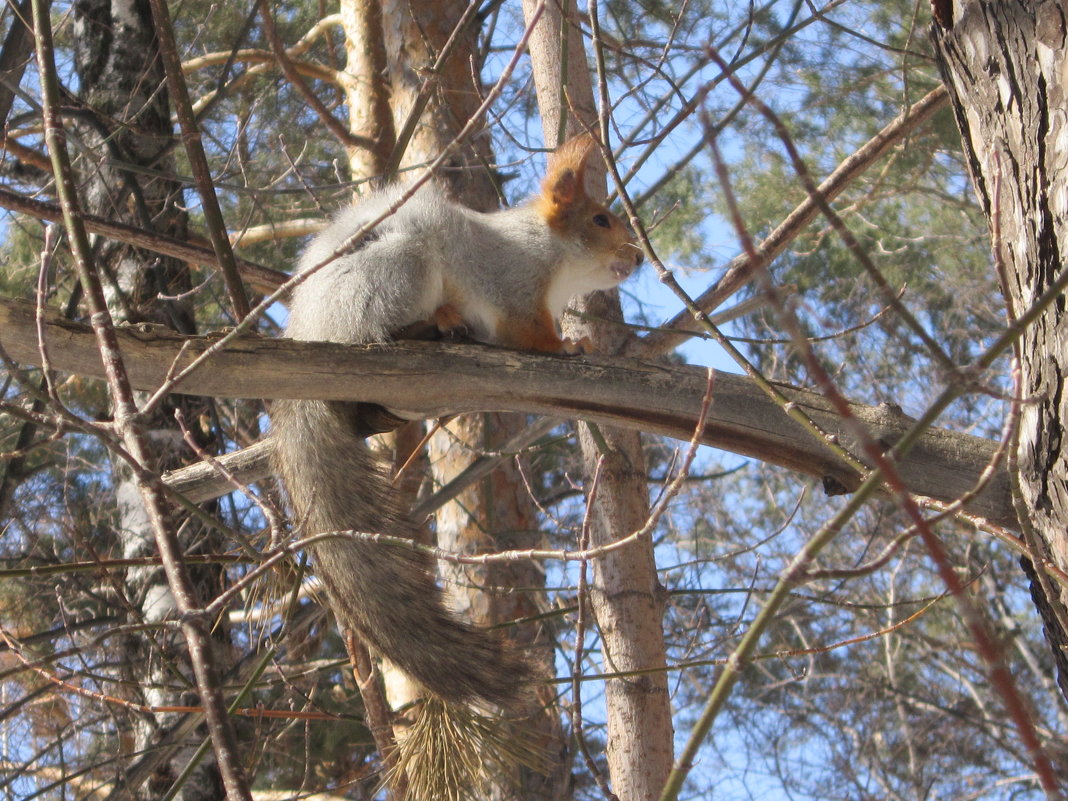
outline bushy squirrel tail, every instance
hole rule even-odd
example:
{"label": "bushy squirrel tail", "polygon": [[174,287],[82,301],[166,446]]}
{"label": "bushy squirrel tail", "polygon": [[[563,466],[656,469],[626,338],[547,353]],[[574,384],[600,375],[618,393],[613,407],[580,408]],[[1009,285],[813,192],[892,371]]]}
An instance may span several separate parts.
{"label": "bushy squirrel tail", "polygon": [[310,546],[314,571],[325,585],[332,609],[342,626],[353,629],[380,655],[389,659],[430,692],[446,702],[485,702],[507,708],[516,705],[530,679],[530,668],[498,633],[466,624],[448,613],[434,575],[432,558],[409,547],[368,539],[376,534],[413,540],[416,528],[400,508],[385,468],[357,432],[350,405],[335,402],[278,400],[271,411],[275,466],[287,489],[295,521],[304,535],[351,531],[357,535],[326,538]]}

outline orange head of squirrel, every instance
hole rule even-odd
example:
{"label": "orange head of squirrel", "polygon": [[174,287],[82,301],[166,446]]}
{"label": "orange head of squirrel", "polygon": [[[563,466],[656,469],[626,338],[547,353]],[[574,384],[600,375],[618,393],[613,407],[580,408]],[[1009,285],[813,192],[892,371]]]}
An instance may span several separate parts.
{"label": "orange head of squirrel", "polygon": [[604,205],[591,198],[586,192],[585,179],[586,166],[597,144],[590,134],[580,134],[564,143],[549,157],[547,169],[537,201],[537,209],[550,228],[563,239],[576,242],[591,253],[603,254],[608,269],[617,283],[627,278],[643,259],[642,249],[637,245],[631,229]]}

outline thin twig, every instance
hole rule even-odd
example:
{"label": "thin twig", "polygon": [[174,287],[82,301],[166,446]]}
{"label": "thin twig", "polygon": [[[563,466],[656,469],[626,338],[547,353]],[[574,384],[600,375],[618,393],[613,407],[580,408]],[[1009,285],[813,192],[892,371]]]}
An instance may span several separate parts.
{"label": "thin twig", "polygon": [[362,147],[367,148],[373,147],[374,143],[366,138],[355,135],[330,112],[316,94],[312,91],[290,59],[278,33],[270,7],[266,0],[257,0],[258,7],[264,33],[270,44],[275,58],[286,78],[297,90],[327,128],[346,148]]}
{"label": "thin twig", "polygon": [[[944,87],[938,87],[903,112],[840,164],[817,188],[824,199],[830,202],[890,148],[927,121],[948,102],[948,96]],[[759,244],[756,261],[746,252],[741,253],[728,264],[725,272],[715,284],[695,299],[696,306],[706,312],[712,311],[746,284],[760,265],[770,263],[817,215],[819,210],[813,198],[807,197]],[[676,332],[699,329],[700,325],[688,307],[662,326],[665,332],[648,336],[631,344],[626,352],[630,355],[655,356],[669,351],[685,340],[686,335]]]}
{"label": "thin twig", "polygon": [[202,136],[198,127],[183,74],[166,0],[149,0],[160,54],[177,120],[181,129],[183,141],[201,203],[202,209],[217,262],[221,268],[236,320],[241,320],[249,314],[250,306],[227,234],[224,219],[218,201],[209,164],[201,143]]}
{"label": "thin twig", "polygon": [[[575,633],[576,638],[574,664],[571,679],[572,706],[571,717],[572,734],[576,741],[582,754],[587,768],[605,797],[606,801],[618,801],[618,797],[612,792],[606,778],[598,767],[591,753],[583,731],[581,685],[587,605],[586,596],[588,592],[587,581],[588,560],[582,559],[579,563],[579,573],[577,587],[577,607]],[[591,515],[604,465],[605,458],[602,454],[597,461],[586,501],[586,509],[580,535],[579,548],[584,551],[589,546],[591,523]]]}
{"label": "thin twig", "polygon": [[[217,257],[212,249],[123,223],[82,212],[82,221],[87,231],[163,255],[173,257],[192,264],[218,265]],[[48,222],[63,223],[63,213],[59,207],[33,199],[0,186],[0,208],[16,211]],[[244,259],[236,259],[237,266],[243,278],[256,289],[262,292],[273,292],[289,278],[287,274]]]}
{"label": "thin twig", "polygon": [[[78,274],[90,308],[92,325],[106,369],[109,389],[114,407],[114,424],[134,461],[143,466],[151,464],[151,453],[136,406],[101,283],[92,260],[92,252],[82,220],[75,178],[66,147],[66,136],[58,111],[60,92],[55,70],[51,25],[48,5],[45,0],[33,0],[33,9],[38,72],[41,80],[43,123],[65,225]],[[159,480],[149,481],[135,472],[135,478],[164,564],[164,568],[175,603],[183,618],[181,622],[220,773],[230,801],[252,801],[234,733],[223,700],[207,621],[200,616],[194,587],[182,558],[182,549],[171,522],[163,485]]]}

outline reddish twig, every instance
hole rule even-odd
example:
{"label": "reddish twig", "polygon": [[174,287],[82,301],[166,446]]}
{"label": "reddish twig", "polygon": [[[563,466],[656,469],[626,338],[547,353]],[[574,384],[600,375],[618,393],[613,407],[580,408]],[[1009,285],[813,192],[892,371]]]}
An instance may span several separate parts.
{"label": "reddish twig", "polygon": [[[112,320],[82,220],[75,178],[66,147],[66,134],[59,116],[59,88],[55,70],[51,25],[48,6],[44,0],[33,0],[37,63],[42,89],[42,114],[46,140],[53,164],[57,190],[74,260],[91,313],[90,319],[104,365],[114,409],[114,427],[134,462],[144,467],[152,463],[151,451],[123,362]],[[205,716],[223,783],[231,801],[251,801],[251,795],[220,687],[208,622],[201,616],[194,587],[182,558],[182,550],[170,517],[164,486],[158,478],[148,479],[148,472],[135,472],[135,479],[162,558],[167,579],[177,607],[182,616],[181,625],[188,647],[196,683],[205,707]]]}

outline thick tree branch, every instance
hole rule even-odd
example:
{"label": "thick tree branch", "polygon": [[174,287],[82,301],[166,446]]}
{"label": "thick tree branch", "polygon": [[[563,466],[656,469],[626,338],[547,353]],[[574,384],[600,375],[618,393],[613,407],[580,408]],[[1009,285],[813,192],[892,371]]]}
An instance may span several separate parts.
{"label": "thick tree branch", "polygon": [[[249,337],[218,354],[182,382],[177,391],[221,397],[359,399],[429,417],[472,411],[503,410],[575,418],[616,425],[687,440],[695,429],[708,375],[704,368],[650,363],[628,359],[554,357],[478,346],[418,342],[358,347]],[[715,395],[701,442],[822,479],[824,486],[846,492],[859,484],[858,476],[790,418],[746,377],[718,372]],[[900,466],[911,492],[949,503],[972,489],[996,449],[993,441],[942,429],[930,429]],[[136,327],[117,331],[132,385],[150,391],[162,384],[176,359],[188,363],[211,344],[210,338],[180,336],[150,328]],[[90,330],[55,316],[46,325],[49,356],[54,369],[99,377],[103,372]],[[40,360],[32,305],[0,299],[0,344],[14,359],[33,364]],[[1008,481],[1002,468],[964,510],[1008,528],[1016,529]],[[855,437],[820,394],[784,386],[783,392],[847,447],[855,446]],[[908,429],[911,419],[890,407],[853,405],[852,412],[877,440],[891,445]]]}

